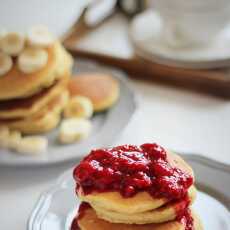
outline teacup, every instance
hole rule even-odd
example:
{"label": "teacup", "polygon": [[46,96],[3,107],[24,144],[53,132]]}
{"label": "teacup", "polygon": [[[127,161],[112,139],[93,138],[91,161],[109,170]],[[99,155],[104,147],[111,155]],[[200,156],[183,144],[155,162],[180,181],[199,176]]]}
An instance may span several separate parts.
{"label": "teacup", "polygon": [[188,0],[190,1],[182,0],[153,0],[152,4],[154,8],[159,14],[161,18],[163,24],[162,29],[162,37],[166,40],[168,44],[175,46],[183,46],[200,45],[204,45],[209,43],[217,37],[230,22],[230,0]]}

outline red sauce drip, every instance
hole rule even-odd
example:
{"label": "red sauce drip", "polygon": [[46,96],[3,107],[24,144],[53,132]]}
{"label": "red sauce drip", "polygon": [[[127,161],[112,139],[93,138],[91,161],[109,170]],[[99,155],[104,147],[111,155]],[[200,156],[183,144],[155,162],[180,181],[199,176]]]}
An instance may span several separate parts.
{"label": "red sauce drip", "polygon": [[71,230],[80,230],[80,228],[78,224],[78,219],[75,217],[72,222],[70,229]]}
{"label": "red sauce drip", "polygon": [[80,228],[78,224],[78,222],[82,217],[83,219],[84,214],[86,209],[90,208],[90,205],[88,203],[82,202],[79,207],[78,212],[76,216],[73,220],[71,226],[71,228],[69,229],[74,230],[80,230]]}
{"label": "red sauce drip", "polygon": [[80,164],[75,169],[73,174],[77,184],[77,189],[81,188],[84,194],[89,194],[95,191],[97,192],[116,191],[120,192],[123,197],[131,197],[141,191],[146,191],[155,197],[166,197],[173,200],[183,198],[186,194],[189,187],[193,184],[193,180],[192,176],[178,168],[172,167],[167,160],[167,155],[165,150],[160,146],[156,144],[144,144],[139,147],[132,145],[124,145],[109,149],[102,149],[92,150],[90,154],[82,160]]}
{"label": "red sauce drip", "polygon": [[191,212],[192,211],[188,208],[184,210],[183,213],[180,213],[182,214],[177,216],[177,220],[181,222],[185,227],[185,230],[194,230],[194,222]]}
{"label": "red sauce drip", "polygon": [[176,220],[180,222],[185,226],[185,230],[194,230],[193,218],[191,213],[191,209],[190,211],[189,206],[191,202],[189,197],[187,193],[186,196],[180,201],[175,201],[176,203],[176,210],[175,210],[177,215]]}

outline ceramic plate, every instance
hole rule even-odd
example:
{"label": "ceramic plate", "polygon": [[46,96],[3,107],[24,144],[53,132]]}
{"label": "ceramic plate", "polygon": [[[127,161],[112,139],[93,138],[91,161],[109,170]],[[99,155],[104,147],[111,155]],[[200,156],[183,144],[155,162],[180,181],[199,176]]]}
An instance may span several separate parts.
{"label": "ceramic plate", "polygon": [[[197,199],[194,205],[194,208],[201,218],[203,222],[205,230],[230,230],[230,191],[229,187],[230,181],[230,169],[228,165],[221,164],[203,157],[201,157],[194,155],[184,155],[183,157],[188,161],[195,171],[197,184],[199,190]],[[42,195],[35,207],[28,222],[28,230],[69,230],[73,218],[76,212],[79,202],[74,193],[75,187],[72,175],[72,170],[69,170],[61,176],[55,185]]]}
{"label": "ceramic plate", "polygon": [[187,68],[201,69],[223,67],[229,66],[230,62],[230,48],[229,44],[230,40],[230,25],[218,36],[214,42],[206,46],[177,48],[169,46],[164,40],[161,34],[163,23],[158,13],[152,10],[148,10],[135,17],[131,24],[130,31],[130,37],[133,44],[135,48],[136,53],[140,56],[148,60],[167,65],[171,66]]}
{"label": "ceramic plate", "polygon": [[92,132],[89,138],[81,142],[68,145],[58,145],[56,140],[58,133],[58,128],[47,135],[49,141],[49,145],[47,153],[37,156],[26,156],[17,154],[4,149],[0,149],[0,165],[22,166],[31,165],[48,165],[66,161],[76,160],[80,158],[91,149],[95,147],[108,147],[122,131],[130,120],[136,109],[136,101],[134,93],[129,86],[127,81],[127,77],[124,73],[114,69],[103,67],[92,62],[82,61],[78,60],[74,67],[74,73],[87,72],[87,71],[98,72],[103,72],[112,74],[120,83],[120,96],[119,100],[112,108],[105,112],[95,115],[92,120],[93,126]]}

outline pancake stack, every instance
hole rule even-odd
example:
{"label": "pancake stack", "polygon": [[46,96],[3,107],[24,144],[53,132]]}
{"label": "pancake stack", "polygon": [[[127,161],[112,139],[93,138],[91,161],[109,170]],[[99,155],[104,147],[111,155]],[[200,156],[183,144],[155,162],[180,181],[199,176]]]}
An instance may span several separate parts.
{"label": "pancake stack", "polygon": [[[10,34],[5,36],[2,40],[0,48],[0,68],[4,71],[0,73],[0,126],[6,126],[13,130],[17,130],[25,134],[33,134],[46,132],[56,127],[59,122],[61,113],[68,100],[69,94],[67,90],[73,61],[71,57],[60,43],[60,42],[54,39],[49,39],[47,31],[43,28],[36,28],[30,32],[27,38],[22,39],[18,34]],[[8,46],[12,49],[18,46],[24,41],[19,53],[15,54],[10,54]],[[6,63],[10,63],[10,67],[5,71]],[[10,47],[10,42],[12,43]]]}
{"label": "pancake stack", "polygon": [[76,182],[76,192],[82,202],[75,218],[72,224],[72,230],[80,229],[85,230],[158,230],[202,230],[203,228],[199,218],[191,207],[196,197],[196,189],[194,185],[194,176],[193,171],[189,165],[180,157],[173,153],[167,152],[160,146],[156,144],[144,144],[140,146],[126,145],[108,149],[94,150],[74,169],[74,178]]}

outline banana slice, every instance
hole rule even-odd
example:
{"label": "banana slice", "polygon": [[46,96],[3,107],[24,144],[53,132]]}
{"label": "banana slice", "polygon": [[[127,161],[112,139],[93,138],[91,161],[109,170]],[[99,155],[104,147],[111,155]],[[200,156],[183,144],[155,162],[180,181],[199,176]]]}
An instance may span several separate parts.
{"label": "banana slice", "polygon": [[35,155],[46,152],[48,144],[48,142],[46,138],[41,136],[29,136],[21,139],[17,146],[17,147],[16,151],[19,153],[31,155]]}
{"label": "banana slice", "polygon": [[9,72],[13,65],[13,63],[12,58],[8,55],[0,52],[0,76],[2,76]]}
{"label": "banana slice", "polygon": [[3,38],[6,34],[6,31],[4,29],[0,29],[0,49],[1,47],[1,42]]}
{"label": "banana slice", "polygon": [[16,131],[11,131],[9,137],[9,144],[8,148],[13,150],[17,150],[17,148],[21,141],[22,137],[20,132],[15,130]]}
{"label": "banana slice", "polygon": [[2,28],[0,30],[0,38],[1,38],[7,34],[6,30]]}
{"label": "banana slice", "polygon": [[92,116],[93,112],[93,105],[91,101],[91,100],[86,97],[82,96],[76,96],[71,98],[68,104],[64,110],[64,117],[67,118],[77,117],[82,118],[89,118]]}
{"label": "banana slice", "polygon": [[54,42],[54,37],[49,31],[47,27],[43,26],[37,26],[33,27],[29,30],[27,38],[30,45],[34,46],[43,47],[47,47],[53,44]]}
{"label": "banana slice", "polygon": [[0,129],[0,148],[8,148],[9,144],[9,139],[10,133],[9,128],[5,126],[1,126]]}
{"label": "banana slice", "polygon": [[27,74],[35,72],[41,69],[47,64],[48,60],[48,54],[46,50],[39,48],[27,48],[19,55],[18,60],[18,66],[21,71]]}
{"label": "banana slice", "polygon": [[20,34],[15,32],[11,32],[4,35],[1,40],[1,50],[5,53],[12,56],[17,56],[24,48],[25,41],[24,37]]}
{"label": "banana slice", "polygon": [[70,118],[62,121],[59,132],[59,136],[58,138],[60,142],[60,143],[67,144],[72,143],[77,141],[82,140],[88,137],[90,133],[92,126],[90,121],[86,119],[80,118]]}

